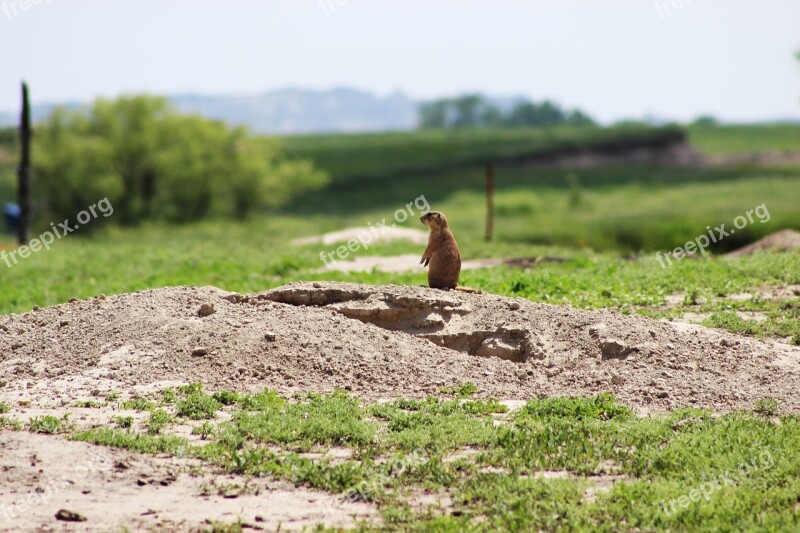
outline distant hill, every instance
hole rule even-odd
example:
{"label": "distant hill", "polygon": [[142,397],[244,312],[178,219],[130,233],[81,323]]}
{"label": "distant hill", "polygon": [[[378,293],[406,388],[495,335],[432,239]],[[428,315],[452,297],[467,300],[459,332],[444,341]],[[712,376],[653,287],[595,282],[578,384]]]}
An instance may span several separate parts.
{"label": "distant hill", "polygon": [[[320,132],[362,132],[413,129],[417,122],[417,102],[398,92],[387,96],[377,96],[369,92],[348,88],[336,88],[328,91],[317,91],[305,89],[283,89],[252,96],[208,96],[191,94],[169,95],[169,100],[182,112],[193,113],[234,124],[247,125],[257,132],[286,134]],[[32,105],[32,112],[34,121],[44,118],[53,110],[55,104]],[[17,124],[18,118],[16,113],[0,112],[0,127]],[[69,103],[69,107],[79,107],[81,104]]]}
{"label": "distant hill", "polygon": [[377,96],[371,93],[349,88],[338,88],[327,91],[316,91],[304,89],[288,89],[273,91],[257,96],[223,97],[213,97],[194,95],[171,95],[170,99],[181,111],[190,112],[236,124],[245,124],[257,131],[268,133],[351,132],[366,131],[405,130],[415,127],[417,119],[417,103],[401,93],[397,93],[384,97]]}

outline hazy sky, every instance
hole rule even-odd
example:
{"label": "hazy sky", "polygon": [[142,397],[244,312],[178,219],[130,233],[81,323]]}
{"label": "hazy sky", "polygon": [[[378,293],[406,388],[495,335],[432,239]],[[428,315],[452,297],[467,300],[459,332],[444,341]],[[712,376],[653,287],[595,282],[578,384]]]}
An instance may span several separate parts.
{"label": "hazy sky", "polygon": [[125,92],[233,94],[252,94],[292,85],[320,89],[346,85],[386,94],[399,89],[418,99],[470,91],[554,99],[568,106],[579,106],[602,120],[653,114],[682,120],[707,112],[728,120],[800,119],[800,64],[792,54],[800,48],[800,0],[270,0],[262,1],[214,0],[0,0],[0,110],[17,110],[19,80],[29,81],[34,102],[83,100]]}

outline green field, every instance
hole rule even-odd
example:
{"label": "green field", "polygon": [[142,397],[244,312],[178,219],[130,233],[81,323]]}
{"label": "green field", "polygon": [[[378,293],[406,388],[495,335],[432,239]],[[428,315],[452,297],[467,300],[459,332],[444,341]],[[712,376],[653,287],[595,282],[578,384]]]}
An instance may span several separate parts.
{"label": "green field", "polygon": [[632,126],[602,129],[591,127],[564,127],[533,129],[495,129],[420,131],[396,133],[340,135],[313,135],[285,137],[282,143],[289,156],[308,158],[330,173],[333,185],[369,181],[384,181],[388,177],[403,178],[419,173],[434,173],[478,165],[482,166],[491,161],[499,163],[547,154],[570,152],[581,150],[623,148],[633,143],[640,145],[657,145],[684,138],[684,132],[675,127],[649,128]]}
{"label": "green field", "polygon": [[788,124],[758,126],[748,125],[716,127],[689,127],[689,140],[702,154],[747,154],[757,152],[800,152],[800,126]]}

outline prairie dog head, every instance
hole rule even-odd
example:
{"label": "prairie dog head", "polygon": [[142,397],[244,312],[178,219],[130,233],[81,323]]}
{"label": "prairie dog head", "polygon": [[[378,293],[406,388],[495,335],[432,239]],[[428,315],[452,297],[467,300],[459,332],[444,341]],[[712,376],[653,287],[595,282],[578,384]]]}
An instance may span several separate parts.
{"label": "prairie dog head", "polygon": [[420,221],[427,226],[432,229],[430,230],[447,228],[448,224],[445,216],[443,213],[436,211],[431,211],[426,213],[420,217]]}

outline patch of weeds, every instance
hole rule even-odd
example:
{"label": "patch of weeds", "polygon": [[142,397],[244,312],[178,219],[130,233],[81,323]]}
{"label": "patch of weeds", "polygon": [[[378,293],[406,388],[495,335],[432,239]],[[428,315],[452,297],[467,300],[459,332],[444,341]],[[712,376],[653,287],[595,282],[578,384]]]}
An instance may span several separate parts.
{"label": "patch of weeds", "polygon": [[116,392],[111,392],[105,395],[105,401],[110,403],[111,402],[117,401],[119,398],[119,394]]}
{"label": "patch of weeds", "polygon": [[737,313],[730,311],[714,312],[710,317],[703,321],[703,325],[707,327],[726,329],[732,332],[747,335],[754,335],[761,332],[762,328],[755,320],[746,320],[740,317]]}
{"label": "patch of weeds", "polygon": [[9,412],[10,408],[7,403],[1,402],[0,403],[0,414],[4,414]]}
{"label": "patch of weeds", "polygon": [[248,411],[264,411],[278,409],[286,405],[286,400],[278,395],[275,391],[265,389],[263,392],[252,395],[244,395],[240,397],[239,401],[242,409]]}
{"label": "patch of weeds", "polygon": [[240,401],[239,394],[235,392],[231,392],[222,390],[224,391],[218,391],[212,394],[212,398],[216,401],[225,406],[233,405]]}
{"label": "patch of weeds", "polygon": [[179,395],[187,396],[196,394],[200,394],[203,392],[202,383],[191,383],[186,385],[179,386],[175,389]]}
{"label": "patch of weeds", "polygon": [[683,305],[688,306],[693,306],[698,305],[700,297],[699,289],[695,288],[691,288],[686,291],[683,301]]}
{"label": "patch of weeds", "polygon": [[229,473],[263,476],[271,476],[290,480],[299,485],[307,484],[312,487],[335,493],[341,493],[354,488],[367,481],[366,472],[358,462],[350,461],[333,464],[324,459],[315,461],[293,453],[279,454],[262,447],[248,445],[241,448],[229,447],[214,442],[197,451],[200,457],[222,465]]}
{"label": "patch of weeds", "polygon": [[211,527],[203,531],[210,533],[242,533],[244,525],[243,521],[240,518],[237,522],[229,524],[221,522],[215,521],[210,521]]}
{"label": "patch of weeds", "polygon": [[185,455],[192,450],[186,438],[170,435],[159,435],[137,434],[117,429],[107,428],[94,428],[78,432],[69,437],[73,440],[87,442],[113,447],[122,448],[141,453],[165,453],[180,456]]}
{"label": "patch of weeds", "polygon": [[132,409],[140,412],[143,411],[150,411],[155,409],[155,404],[152,402],[140,397],[122,402],[122,407],[125,409]]}
{"label": "patch of weeds", "polygon": [[69,414],[67,413],[61,419],[51,415],[46,415],[31,418],[28,423],[29,431],[36,433],[51,434],[66,432],[71,430],[73,426],[69,421]]}
{"label": "patch of weeds", "polygon": [[169,388],[162,391],[162,398],[161,400],[163,404],[170,405],[174,404],[178,399],[178,394],[175,389]]}
{"label": "patch of weeds", "polygon": [[506,408],[495,401],[471,401],[463,402],[459,399],[443,400],[431,397],[423,401],[415,400],[396,401],[370,406],[369,413],[379,420],[385,420],[388,433],[384,438],[385,444],[407,451],[423,449],[433,452],[453,450],[466,446],[483,446],[492,441],[495,431],[491,417],[484,416],[492,412],[503,412]]}
{"label": "patch of weeds", "polygon": [[160,433],[162,429],[172,422],[174,419],[173,415],[162,409],[154,409],[150,414],[146,420],[145,423],[149,435],[156,435]]}
{"label": "patch of weeds", "polygon": [[474,383],[470,382],[465,383],[457,386],[447,387],[441,387],[439,390],[441,394],[452,395],[461,398],[468,398],[472,396],[478,392],[478,388]]}
{"label": "patch of weeds", "polygon": [[547,398],[528,401],[517,413],[517,417],[529,417],[537,419],[562,418],[577,420],[591,419],[602,420],[625,420],[633,417],[633,411],[626,406],[619,404],[614,396],[608,393],[603,393],[597,396],[586,398]]}
{"label": "patch of weeds", "polygon": [[215,427],[214,425],[207,421],[206,421],[199,425],[195,426],[192,430],[192,434],[196,435],[200,435],[203,440],[209,439],[207,438],[214,433]]}
{"label": "patch of weeds", "polygon": [[192,392],[184,398],[178,401],[176,405],[176,410],[177,416],[188,418],[195,420],[210,419],[215,417],[216,411],[222,407],[222,404],[211,397],[201,392]]}
{"label": "patch of weeds", "polygon": [[462,406],[465,412],[475,415],[482,414],[505,413],[509,410],[507,406],[494,399],[488,400],[476,400],[464,402]]}
{"label": "patch of weeds", "polygon": [[89,400],[80,400],[75,402],[74,407],[79,408],[99,408],[103,406],[102,403]]}
{"label": "patch of weeds", "polygon": [[754,411],[756,413],[765,416],[776,416],[778,413],[778,403],[777,399],[770,397],[758,400],[755,402]]}
{"label": "patch of weeds", "polygon": [[115,422],[116,427],[124,429],[129,429],[133,427],[134,419],[132,416],[114,416],[112,420]]}
{"label": "patch of weeds", "polygon": [[23,429],[23,424],[18,420],[4,415],[0,415],[0,428],[4,429],[8,429],[16,431],[19,431]]}
{"label": "patch of weeds", "polygon": [[307,449],[314,444],[343,445],[363,445],[372,441],[376,429],[374,425],[364,420],[366,413],[361,407],[358,400],[348,395],[343,391],[336,391],[330,394],[309,393],[304,401],[295,403],[288,402],[270,390],[254,396],[248,396],[242,399],[242,410],[234,415],[233,421],[225,425],[225,429],[259,442],[268,442],[281,445],[291,445],[298,449]]}

